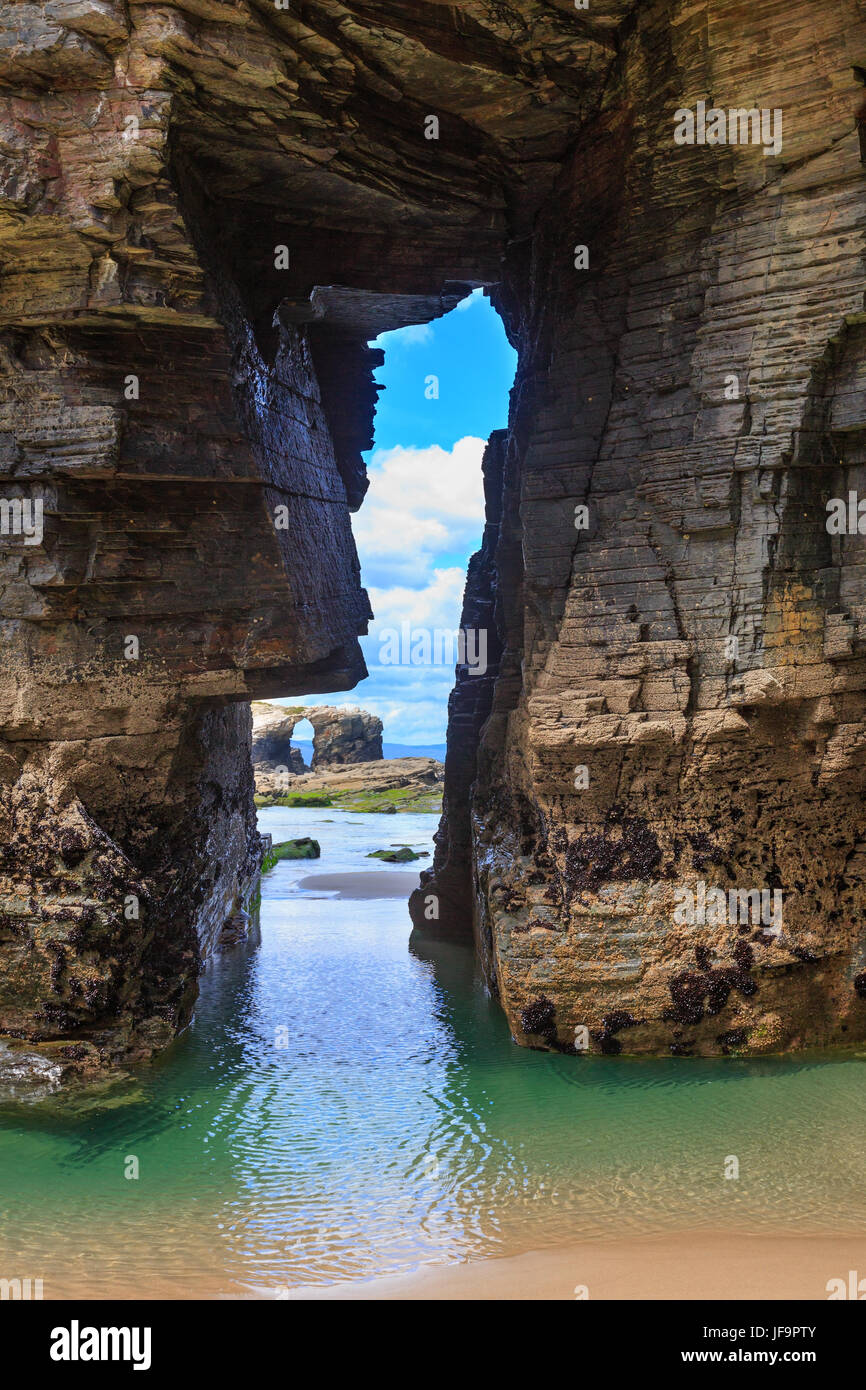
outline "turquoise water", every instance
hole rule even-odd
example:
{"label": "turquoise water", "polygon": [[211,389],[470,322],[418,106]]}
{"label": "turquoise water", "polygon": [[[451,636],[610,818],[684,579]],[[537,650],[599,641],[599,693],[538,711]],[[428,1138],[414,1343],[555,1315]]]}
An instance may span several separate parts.
{"label": "turquoise water", "polygon": [[[686,1229],[756,1231],[862,1231],[866,1225],[866,1196],[862,1177],[866,1115],[863,1061],[854,1055],[754,1061],[569,1057],[517,1049],[475,973],[471,951],[450,945],[411,955],[405,897],[407,869],[366,859],[367,852],[402,840],[430,850],[436,817],[361,815],[270,808],[260,813],[260,825],[278,840],[309,833],[323,845],[319,862],[281,862],[262,883],[261,941],[226,952],[208,967],[193,1027],[164,1055],[111,1096],[86,1105],[55,1096],[0,1107],[0,1277],[44,1277],[46,1296],[260,1293],[410,1270],[420,1264],[537,1249],[579,1239]],[[305,876],[359,871],[388,874],[400,896],[360,900],[298,889]],[[724,1178],[725,1159],[739,1159],[739,1181]],[[133,1158],[140,1176],[126,1178]]]}

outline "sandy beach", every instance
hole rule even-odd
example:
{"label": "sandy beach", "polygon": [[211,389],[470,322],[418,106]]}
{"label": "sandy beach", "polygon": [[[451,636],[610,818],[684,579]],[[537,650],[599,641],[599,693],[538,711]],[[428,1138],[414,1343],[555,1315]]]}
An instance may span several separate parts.
{"label": "sandy beach", "polygon": [[[828,1300],[828,1280],[842,1279],[848,1295],[850,1270],[866,1280],[866,1236],[742,1234],[697,1230],[673,1235],[575,1242],[564,1246],[501,1257],[425,1265],[408,1274],[370,1279],[336,1280],[307,1286],[234,1278],[196,1232],[184,1231],[182,1256],[168,1231],[160,1253],[158,1240],[145,1249],[134,1230],[125,1233],[123,1253],[105,1266],[88,1251],[79,1258],[61,1250],[37,1266],[44,1275],[44,1298],[55,1300],[106,1298],[139,1299],[418,1301],[657,1300],[661,1301]],[[105,1238],[97,1231],[90,1234],[98,1249]]]}
{"label": "sandy beach", "polygon": [[600,1300],[754,1300],[785,1299],[828,1300],[827,1281],[836,1277],[848,1281],[849,1270],[866,1271],[866,1236],[806,1235],[746,1235],[698,1231],[676,1235],[607,1242],[587,1242],[561,1248],[502,1258],[428,1267],[408,1276],[290,1291],[290,1299],[447,1300],[574,1300],[578,1297]]}

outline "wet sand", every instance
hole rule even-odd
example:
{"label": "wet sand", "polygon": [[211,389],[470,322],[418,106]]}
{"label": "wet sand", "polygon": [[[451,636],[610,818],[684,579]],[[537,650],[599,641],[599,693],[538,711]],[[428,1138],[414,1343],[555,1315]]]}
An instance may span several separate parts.
{"label": "wet sand", "polygon": [[557,1249],[453,1265],[430,1266],[411,1275],[355,1283],[290,1290],[289,1299],[370,1300],[575,1300],[576,1296],[605,1300],[668,1300],[699,1301],[704,1299],[751,1300],[785,1299],[828,1300],[827,1281],[839,1277],[847,1283],[851,1269],[866,1279],[866,1236],[808,1235],[741,1235],[700,1231],[691,1233],[608,1242],[588,1242]]}
{"label": "wet sand", "polygon": [[406,900],[419,884],[420,872],[390,871],[379,870],[348,873],[316,874],[307,876],[297,881],[296,887],[307,895],[318,893],[341,900],[365,900],[390,898]]}
{"label": "wet sand", "polygon": [[281,1300],[455,1301],[604,1300],[828,1300],[828,1280],[844,1279],[847,1293],[850,1270],[866,1280],[866,1235],[816,1235],[742,1234],[699,1231],[617,1240],[584,1241],[529,1253],[452,1263],[428,1264],[411,1273],[366,1280],[287,1286],[274,1278],[260,1281],[253,1270],[226,1266],[202,1232],[173,1228],[168,1224],[161,1240],[142,1241],[142,1232],[127,1231],[108,1260],[104,1257],[104,1232],[90,1232],[93,1248],[53,1250],[49,1257],[3,1255],[4,1268],[36,1271],[44,1280],[45,1300],[85,1300],[99,1298],[142,1300],[230,1299]]}

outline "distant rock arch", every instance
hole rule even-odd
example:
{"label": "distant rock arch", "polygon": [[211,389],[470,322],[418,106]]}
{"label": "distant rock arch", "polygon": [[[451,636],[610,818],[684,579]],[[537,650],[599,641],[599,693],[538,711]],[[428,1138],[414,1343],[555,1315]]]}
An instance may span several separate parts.
{"label": "distant rock arch", "polygon": [[285,707],[265,702],[252,702],[253,732],[252,755],[254,765],[284,766],[293,774],[301,774],[306,770],[299,750],[292,747],[291,740],[296,724],[307,719],[314,729],[312,769],[376,761],[383,759],[382,737],[383,725],[379,718],[358,707],[304,706]]}

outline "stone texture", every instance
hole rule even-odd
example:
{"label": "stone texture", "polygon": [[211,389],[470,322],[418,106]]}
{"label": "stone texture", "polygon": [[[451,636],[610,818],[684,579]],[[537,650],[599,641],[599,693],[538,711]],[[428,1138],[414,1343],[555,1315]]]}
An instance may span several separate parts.
{"label": "stone texture", "polygon": [[339,765],[373,762],[383,758],[382,738],[383,727],[380,719],[357,707],[315,707],[314,717],[309,717],[314,729],[313,753],[311,766],[313,770]]}
{"label": "stone texture", "polygon": [[[860,537],[828,537],[824,502],[864,485],[864,91],[866,8],[860,0],[596,0],[583,12],[566,0],[479,0],[411,5],[401,0],[308,0],[286,12],[255,0],[185,0],[173,6],[56,0],[0,7],[0,498],[41,497],[46,523],[38,545],[0,536],[0,830],[0,1031],[75,1066],[148,1052],[189,1018],[197,974],[226,920],[242,908],[257,861],[246,701],[351,688],[365,673],[357,641],[369,618],[348,516],[361,503],[376,394],[368,339],[383,328],[435,318],[475,284],[489,285],[520,357],[508,432],[488,454],[488,534],[468,579],[467,614],[494,623],[501,648],[494,679],[460,676],[453,702],[446,812],[430,891],[441,883],[442,915],[419,930],[472,931],[518,1042],[563,1047],[586,1025],[595,1048],[694,1051],[794,1046],[866,1035],[866,1006],[854,983],[864,967],[864,584]],[[672,921],[673,895],[692,881],[784,892],[785,934],[771,943]],[[784,150],[673,145],[673,112],[702,100],[783,110]],[[122,916],[130,895],[146,905],[138,920]],[[575,270],[575,245],[589,246],[589,270]],[[428,115],[439,116],[439,140],[424,139]],[[577,505],[588,506],[589,530],[574,529]],[[576,766],[589,768],[589,788],[574,789]]]}
{"label": "stone texture", "polygon": [[[866,14],[863,5],[725,4],[645,6],[635,13],[597,115],[582,130],[528,252],[512,255],[499,298],[521,353],[504,468],[501,532],[493,568],[480,557],[466,601],[494,603],[505,650],[477,760],[462,733],[461,685],[453,700],[449,768],[445,804],[471,782],[471,835],[453,846],[451,810],[426,894],[442,887],[440,923],[426,921],[414,902],[417,930],[459,931],[472,915],[480,953],[519,1043],[554,1047],[589,1046],[593,1051],[757,1052],[862,1038],[866,1030],[863,844],[864,650],[859,635],[863,539],[826,535],[825,502],[863,484],[864,255],[866,189],[858,129]],[[699,101],[783,109],[785,140],[779,160],[751,148],[673,147],[672,113]],[[678,893],[701,882],[724,889],[781,891],[784,925],[777,935],[754,923],[680,924]],[[472,892],[454,912],[451,886],[471,838]],[[574,244],[590,246],[590,270],[572,271]],[[574,507],[588,505],[589,529],[575,530]],[[739,399],[725,396],[731,373],[739,379]],[[589,787],[576,788],[578,768],[587,767]]]}

